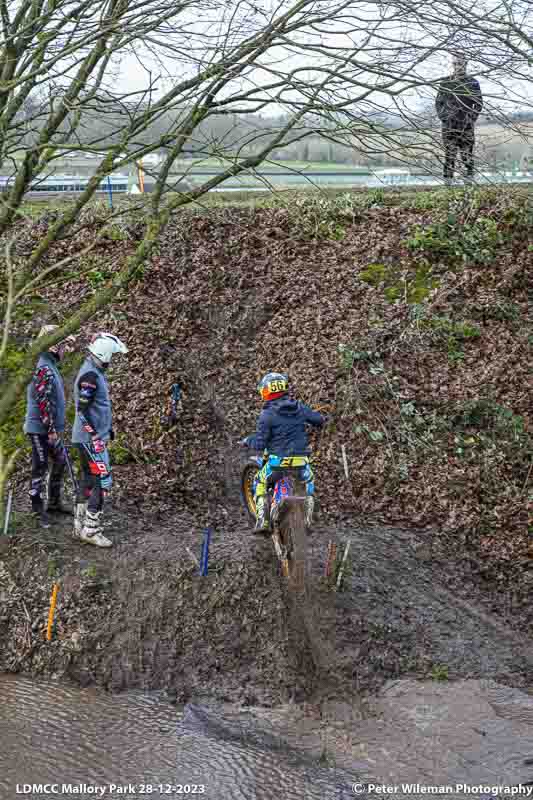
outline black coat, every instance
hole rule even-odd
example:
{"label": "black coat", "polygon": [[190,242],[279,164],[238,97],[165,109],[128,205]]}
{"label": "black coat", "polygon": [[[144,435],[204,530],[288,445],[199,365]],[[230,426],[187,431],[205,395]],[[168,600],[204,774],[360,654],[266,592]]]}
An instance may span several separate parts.
{"label": "black coat", "polygon": [[449,77],[440,81],[438,94],[436,100],[436,109],[438,117],[446,128],[458,130],[465,129],[474,125],[483,107],[483,100],[479,82],[470,75]]}

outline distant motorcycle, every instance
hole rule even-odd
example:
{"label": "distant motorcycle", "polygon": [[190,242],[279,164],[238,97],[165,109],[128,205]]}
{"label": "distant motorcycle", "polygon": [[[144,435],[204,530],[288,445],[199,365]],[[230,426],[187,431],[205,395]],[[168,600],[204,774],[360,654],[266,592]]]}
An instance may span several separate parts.
{"label": "distant motorcycle", "polygon": [[[305,580],[305,573],[307,538],[304,517],[304,504],[306,497],[305,484],[298,479],[301,457],[285,458],[282,464],[275,472],[272,483],[267,487],[270,531],[276,555],[280,562],[283,575],[302,587]],[[241,498],[245,508],[254,522],[256,517],[255,492],[259,473],[266,460],[260,456],[255,455],[248,458],[241,472]]]}

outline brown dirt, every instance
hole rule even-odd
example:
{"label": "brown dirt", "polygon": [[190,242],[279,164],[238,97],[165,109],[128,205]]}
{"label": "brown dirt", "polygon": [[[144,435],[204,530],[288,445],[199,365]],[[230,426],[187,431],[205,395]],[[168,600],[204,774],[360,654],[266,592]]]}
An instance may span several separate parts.
{"label": "brown dirt", "polygon": [[[424,677],[444,671],[449,678],[489,677],[520,687],[530,683],[533,649],[517,628],[517,615],[468,579],[463,565],[428,560],[426,536],[395,529],[341,522],[334,528],[319,523],[309,541],[311,579],[304,626],[299,605],[295,608],[280,576],[269,541],[253,535],[243,513],[234,508],[224,527],[214,528],[209,577],[201,578],[186,549],[199,556],[202,532],[192,515],[125,517],[116,511],[108,516],[116,546],[110,551],[91,550],[72,540],[68,526],[42,531],[19,529],[0,555],[1,589],[0,637],[5,644],[0,656],[0,670],[67,676],[83,685],[95,683],[113,690],[132,688],[165,688],[179,703],[193,697],[251,705],[273,706],[291,700],[358,697],[379,688],[386,680],[404,675]],[[352,542],[345,590],[335,594],[322,579],[328,541]],[[53,642],[46,643],[44,636],[51,586],[57,578],[61,584]]]}

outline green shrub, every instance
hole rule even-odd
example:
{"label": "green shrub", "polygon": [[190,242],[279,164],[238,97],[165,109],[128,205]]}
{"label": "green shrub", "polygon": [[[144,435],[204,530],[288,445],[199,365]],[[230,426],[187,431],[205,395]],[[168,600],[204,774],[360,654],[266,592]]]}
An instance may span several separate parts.
{"label": "green shrub", "polygon": [[356,195],[348,193],[332,197],[320,193],[299,196],[294,199],[288,207],[289,215],[294,224],[310,238],[341,240],[345,234],[345,226],[353,223],[360,218],[362,205]]}
{"label": "green shrub", "polygon": [[[6,456],[19,448],[28,447],[27,438],[23,431],[26,407],[26,398],[24,394],[15,405],[5,423],[0,426],[0,442]],[[24,352],[13,347],[9,347],[0,362],[0,383],[6,385],[18,375],[25,356]]]}
{"label": "green shrub", "polygon": [[524,418],[520,415],[515,414],[512,410],[496,402],[486,398],[479,398],[465,403],[461,409],[452,418],[455,429],[476,428],[486,433],[490,433],[500,438],[506,438],[516,442],[520,441],[527,442],[530,438],[526,428]]}
{"label": "green shrub", "polygon": [[347,371],[351,370],[355,362],[369,362],[371,363],[379,361],[379,355],[377,352],[364,350],[360,351],[355,350],[347,345],[341,343],[338,346],[338,350],[342,368]]}
{"label": "green shrub", "polygon": [[447,317],[425,317],[418,320],[418,326],[420,330],[430,330],[437,340],[442,342],[446,345],[449,359],[454,363],[463,360],[465,355],[461,346],[467,341],[477,338],[481,335],[481,331],[479,327],[473,324],[466,322],[457,322],[452,320]]}
{"label": "green shrub", "polygon": [[410,304],[420,304],[428,297],[431,291],[439,286],[440,281],[433,275],[431,265],[424,261],[414,266],[410,265],[405,269],[405,265],[386,265],[378,263],[369,264],[359,272],[359,279],[373,287],[384,286],[384,295],[390,304],[403,299]]}
{"label": "green shrub", "polygon": [[16,304],[13,311],[13,320],[31,320],[34,316],[43,312],[49,307],[49,301],[41,299],[37,297],[33,297],[28,299],[23,299]]}
{"label": "green shrub", "polygon": [[383,264],[377,263],[371,263],[359,272],[359,278],[364,282],[375,287],[386,281],[390,273],[390,269]]}
{"label": "green shrub", "polygon": [[128,239],[128,235],[126,231],[120,225],[114,224],[109,224],[102,233],[102,238],[112,241],[125,241]]}
{"label": "green shrub", "polygon": [[120,437],[112,443],[110,447],[110,457],[112,465],[121,465],[138,462],[136,458],[133,454],[125,445],[123,437]]}
{"label": "green shrub", "polygon": [[439,664],[435,664],[430,672],[432,680],[439,681],[445,681],[449,680],[449,670],[447,665]]}
{"label": "green shrub", "polygon": [[481,335],[481,329],[477,326],[467,322],[456,322],[447,317],[440,317],[436,316],[427,318],[421,322],[421,327],[427,327],[440,334],[442,334],[447,338],[452,337],[457,341],[464,341],[468,339],[477,338]]}
{"label": "green shrub", "polygon": [[493,262],[497,249],[505,240],[495,220],[480,215],[472,222],[465,221],[460,214],[448,213],[446,219],[426,226],[416,226],[413,235],[404,242],[409,250],[422,254],[431,260],[447,260],[453,262],[468,262],[486,264]]}
{"label": "green shrub", "polygon": [[101,267],[94,268],[87,272],[87,278],[92,287],[97,288],[107,281],[111,276],[111,272],[103,266],[99,266]]}

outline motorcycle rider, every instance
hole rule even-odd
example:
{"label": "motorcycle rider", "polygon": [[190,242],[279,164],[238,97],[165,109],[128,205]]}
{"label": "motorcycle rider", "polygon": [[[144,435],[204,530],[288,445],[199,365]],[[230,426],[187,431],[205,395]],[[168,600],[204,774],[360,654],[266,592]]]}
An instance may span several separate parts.
{"label": "motorcycle rider", "polygon": [[263,377],[256,388],[265,402],[257,423],[256,433],[242,441],[244,445],[259,451],[266,450],[268,454],[265,463],[259,473],[255,488],[256,520],[255,530],[259,532],[267,530],[269,526],[267,489],[269,481],[273,481],[277,472],[284,467],[299,467],[299,480],[306,483],[306,497],[304,505],[305,525],[311,527],[314,507],[314,487],[313,474],[309,461],[309,444],[306,426],[322,427],[326,420],[322,415],[292,397],[287,374],[270,372]]}
{"label": "motorcycle rider", "polygon": [[79,452],[81,467],[81,479],[75,514],[74,535],[82,541],[100,547],[112,547],[112,542],[103,535],[102,512],[105,497],[111,490],[112,480],[111,469],[107,447],[109,440],[114,438],[112,426],[112,408],[107,378],[105,374],[114,353],[128,353],[127,347],[113,334],[104,332],[98,334],[92,341],[88,348],[88,355],[78,373],[74,387],[74,394],[76,413],[73,429],[72,440]]}
{"label": "motorcycle rider", "polygon": [[[59,371],[59,364],[70,342],[74,341],[74,336],[69,336],[40,354],[32,380],[27,388],[27,404],[24,431],[30,438],[32,449],[32,464],[30,494],[32,512],[38,519],[42,528],[50,527],[50,514],[72,514],[61,503],[61,488],[66,462],[65,452],[61,436],[65,428],[65,414],[66,406],[63,379]],[[47,510],[45,510],[42,496],[43,484],[50,460],[51,464]],[[44,325],[40,331],[37,338],[48,336],[58,329],[59,325]]]}

